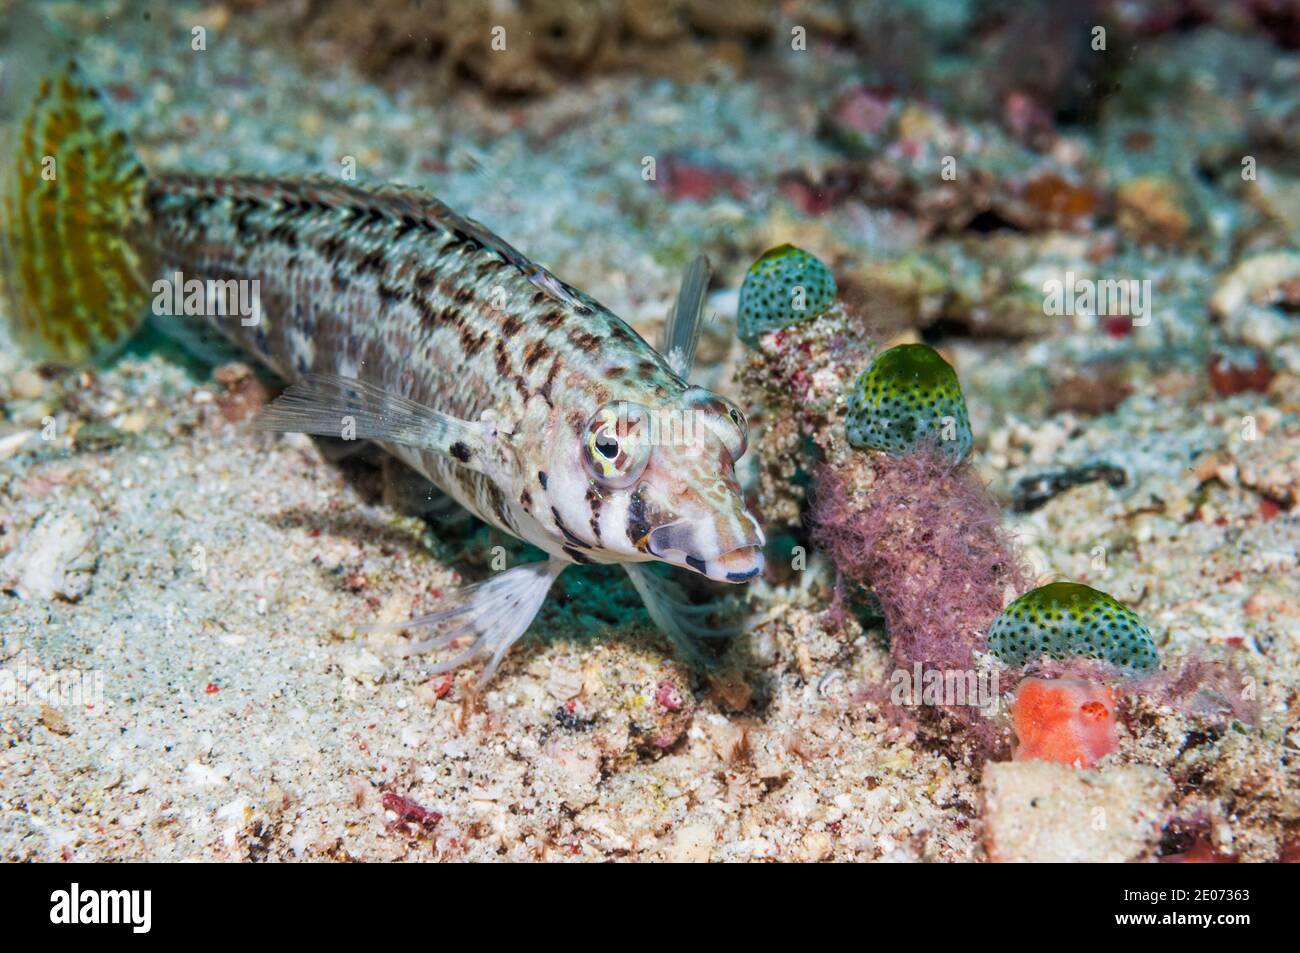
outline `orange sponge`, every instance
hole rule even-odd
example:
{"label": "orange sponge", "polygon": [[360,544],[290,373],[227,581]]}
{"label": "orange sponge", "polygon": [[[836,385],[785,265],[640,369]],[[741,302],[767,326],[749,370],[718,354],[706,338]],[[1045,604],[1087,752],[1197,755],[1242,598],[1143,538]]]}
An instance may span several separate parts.
{"label": "orange sponge", "polygon": [[1021,761],[1037,759],[1088,767],[1117,747],[1115,699],[1110,688],[1079,679],[1053,679],[1028,678],[1021,682],[1011,707],[1017,739],[1013,760]]}

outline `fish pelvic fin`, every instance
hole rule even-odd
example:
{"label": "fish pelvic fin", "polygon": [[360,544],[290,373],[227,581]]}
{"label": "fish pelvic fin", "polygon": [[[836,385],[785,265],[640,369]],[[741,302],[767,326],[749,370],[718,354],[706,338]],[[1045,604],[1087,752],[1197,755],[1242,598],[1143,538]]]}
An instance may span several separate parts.
{"label": "fish pelvic fin", "polygon": [[0,158],[0,267],[4,308],[20,345],[39,357],[70,366],[104,356],[127,342],[146,316],[153,268],[132,238],[147,219],[145,197],[148,176],[122,130],[111,123],[101,93],[85,78],[75,61],[70,61],[61,73],[42,80],[30,111],[19,122]]}
{"label": "fish pelvic fin", "polygon": [[684,659],[692,666],[705,671],[716,668],[718,663],[701,648],[701,640],[737,636],[743,631],[743,622],[729,620],[720,624],[710,624],[709,617],[726,607],[718,604],[695,604],[690,602],[685,591],[673,580],[637,563],[622,563],[623,567],[640,596],[653,622],[667,636]]}
{"label": "fish pelvic fin", "polygon": [[511,451],[509,437],[487,421],[467,421],[455,418],[373,384],[334,374],[310,374],[288,387],[254,422],[258,429],[285,432],[297,432],[349,440],[368,440],[439,452],[466,467],[495,478],[509,475]]}
{"label": "fish pelvic fin", "polygon": [[461,590],[456,606],[401,623],[360,627],[368,630],[395,629],[433,629],[436,634],[406,646],[402,654],[408,656],[443,648],[467,639],[471,643],[458,654],[433,666],[430,673],[437,674],[453,670],[480,658],[488,659],[477,681],[479,688],[490,681],[511,646],[524,635],[540,609],[554,580],[570,564],[562,560],[548,559],[515,567]]}

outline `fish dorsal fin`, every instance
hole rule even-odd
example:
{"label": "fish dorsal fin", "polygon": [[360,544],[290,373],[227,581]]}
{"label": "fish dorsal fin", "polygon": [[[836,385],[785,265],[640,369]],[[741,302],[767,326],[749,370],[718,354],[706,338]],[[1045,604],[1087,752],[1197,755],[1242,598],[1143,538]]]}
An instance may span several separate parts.
{"label": "fish dorsal fin", "polygon": [[291,178],[264,174],[254,174],[215,178],[208,175],[179,173],[168,176],[173,185],[189,186],[201,194],[209,194],[215,183],[223,194],[234,198],[277,199],[298,204],[306,208],[339,209],[361,224],[386,221],[399,224],[404,230],[437,229],[494,254],[518,270],[543,293],[564,306],[582,314],[589,314],[600,305],[532,260],[481,222],[459,214],[423,187],[401,184],[365,186],[342,182],[328,176],[316,175]]}
{"label": "fish dorsal fin", "polygon": [[705,298],[711,273],[710,263],[706,256],[700,255],[691,262],[684,275],[673,307],[662,333],[659,349],[674,372],[684,380],[689,381],[701,329]]}

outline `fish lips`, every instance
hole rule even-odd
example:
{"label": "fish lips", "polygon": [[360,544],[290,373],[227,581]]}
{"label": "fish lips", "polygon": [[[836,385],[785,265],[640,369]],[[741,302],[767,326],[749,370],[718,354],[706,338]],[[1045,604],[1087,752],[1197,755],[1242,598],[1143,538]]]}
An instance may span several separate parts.
{"label": "fish lips", "polygon": [[653,529],[645,539],[645,551],[659,560],[691,570],[718,582],[743,583],[760,575],[764,567],[763,540],[761,532],[739,545],[720,550],[717,545],[705,545],[701,539],[699,529],[687,521],[680,521]]}

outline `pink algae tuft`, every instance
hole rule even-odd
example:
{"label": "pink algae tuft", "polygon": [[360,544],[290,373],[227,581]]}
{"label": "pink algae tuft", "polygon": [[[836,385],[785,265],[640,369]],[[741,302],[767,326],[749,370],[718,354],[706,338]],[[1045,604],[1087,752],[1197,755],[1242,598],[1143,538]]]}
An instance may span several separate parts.
{"label": "pink algae tuft", "polygon": [[[1003,529],[997,505],[969,466],[956,464],[936,447],[925,444],[899,457],[883,454],[862,455],[823,469],[818,476],[812,516],[814,539],[831,557],[842,581],[869,588],[878,599],[890,642],[890,651],[895,670],[945,678],[976,672],[976,652],[985,649],[987,628],[1002,608],[1006,590],[1023,591],[1028,579],[1018,553]],[[978,705],[945,700],[929,710],[943,713],[967,725],[970,740],[986,755],[1005,750],[1004,732]],[[890,715],[906,720],[925,711],[891,706]],[[832,611],[842,612],[844,594],[838,588]]]}
{"label": "pink algae tuft", "polygon": [[1078,679],[1052,679],[1026,678],[1020,684],[1012,704],[1012,712],[1016,737],[1014,761],[1045,760],[1088,768],[1118,747],[1115,696],[1109,687]]}
{"label": "pink algae tuft", "polygon": [[1025,587],[1025,572],[1002,527],[998,507],[969,467],[955,466],[947,456],[926,446],[902,456],[873,455],[874,479],[867,493],[856,494],[852,475],[828,467],[819,475],[813,519],[817,541],[828,551],[841,575],[849,581],[870,587],[878,598],[887,624],[894,661],[908,670],[915,663],[942,669],[970,669],[975,649],[984,649],[986,629],[1002,608],[1005,589]]}

